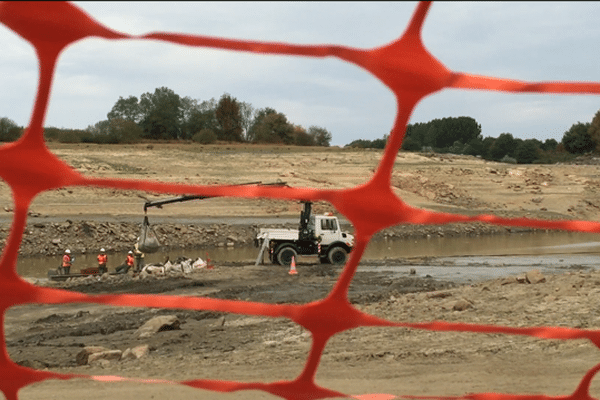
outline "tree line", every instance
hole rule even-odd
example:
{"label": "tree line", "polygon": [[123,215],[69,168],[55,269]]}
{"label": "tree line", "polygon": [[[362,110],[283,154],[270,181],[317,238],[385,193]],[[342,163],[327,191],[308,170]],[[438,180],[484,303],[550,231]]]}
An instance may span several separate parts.
{"label": "tree line", "polygon": [[[552,163],[567,160],[583,154],[594,153],[600,154],[600,109],[590,123],[575,123],[564,134],[560,143],[554,139],[547,139],[543,142],[537,139],[524,139],[516,138],[510,133],[502,133],[497,138],[489,137],[483,137],[481,126],[476,120],[470,117],[450,117],[434,120],[424,123],[408,124],[402,146],[402,151],[447,153],[477,156],[487,160],[524,164],[539,163]],[[387,135],[382,138],[370,141],[362,139],[356,140],[345,146],[350,147],[383,149],[387,142]]]}
{"label": "tree line", "polygon": [[[230,142],[265,143],[307,146],[329,146],[332,138],[331,133],[324,128],[314,125],[307,128],[291,123],[284,114],[272,108],[255,109],[251,104],[239,101],[225,92],[218,101],[214,99],[202,101],[188,97],[182,97],[167,87],[155,88],[154,93],[147,92],[141,95],[139,99],[135,96],[120,97],[108,113],[106,119],[89,126],[85,130],[48,127],[44,129],[45,140],[72,143],[80,142],[113,144],[120,143],[135,143],[144,140],[184,140],[207,144],[223,141]],[[23,128],[18,126],[7,117],[0,119],[0,141],[14,141],[21,135]]]}

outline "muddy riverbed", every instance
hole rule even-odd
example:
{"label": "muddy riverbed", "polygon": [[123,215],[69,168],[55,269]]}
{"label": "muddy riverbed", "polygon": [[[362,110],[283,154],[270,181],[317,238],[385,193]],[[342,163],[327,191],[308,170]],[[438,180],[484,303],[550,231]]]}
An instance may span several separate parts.
{"label": "muddy riverbed", "polygon": [[[23,305],[9,309],[5,319],[7,347],[10,358],[21,365],[43,370],[90,375],[117,375],[130,378],[179,380],[194,379],[216,379],[268,382],[294,378],[302,370],[311,345],[310,333],[286,319],[224,313],[205,310],[160,309],[71,303],[50,305]],[[580,260],[572,265],[564,261],[585,256],[576,254],[556,255],[485,257],[486,263],[464,265],[468,257],[433,257],[370,260],[359,268],[349,289],[348,300],[359,309],[385,319],[400,321],[422,321],[437,320],[517,326],[566,326],[600,328],[600,315],[596,312],[599,299],[600,272]],[[395,395],[458,395],[474,391],[503,391],[562,394],[569,393],[588,369],[598,362],[598,350],[585,341],[558,341],[500,335],[435,332],[386,328],[360,328],[336,335],[324,350],[318,374],[318,383],[349,394],[388,393]],[[298,275],[290,275],[285,267],[241,262],[223,262],[210,269],[203,268],[188,274],[136,277],[130,276],[76,279],[67,282],[43,283],[52,287],[90,294],[162,294],[247,301],[271,304],[304,304],[325,298],[336,282],[342,267],[298,262]],[[172,385],[168,391],[151,385],[113,385],[83,382],[49,382],[25,388],[21,399],[45,399],[49,389],[57,396],[124,399],[131,396],[149,398],[160,393],[168,397],[193,396],[182,387]],[[87,346],[99,346],[109,350],[123,352],[140,346],[149,350],[139,359],[108,360],[81,365],[77,356]],[[475,279],[442,279],[440,272],[454,266],[466,270],[495,270],[499,277]],[[143,339],[137,332],[147,321],[160,316],[178,320],[177,328],[164,330]],[[545,274],[535,283],[528,282],[525,271],[547,267],[549,258],[563,261],[558,275]],[[409,377],[415,374],[426,374],[449,384],[424,386]],[[233,395],[233,399],[267,398],[256,392],[243,391]],[[537,263],[522,263],[522,272],[515,270],[511,260],[528,258]],[[201,391],[205,399],[223,399],[220,393]],[[492,259],[500,260],[495,266],[487,264]],[[536,379],[523,379],[533,373]],[[592,395],[600,393],[594,385]]]}

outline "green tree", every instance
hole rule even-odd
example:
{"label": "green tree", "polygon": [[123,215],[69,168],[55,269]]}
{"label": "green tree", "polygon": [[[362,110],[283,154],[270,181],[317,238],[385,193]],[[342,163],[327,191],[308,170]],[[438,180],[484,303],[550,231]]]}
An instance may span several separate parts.
{"label": "green tree", "polygon": [[133,96],[129,96],[127,99],[120,97],[107,115],[108,120],[119,119],[123,120],[132,121],[136,123],[140,123],[144,115],[141,107],[137,97]]}
{"label": "green tree", "polygon": [[550,139],[546,139],[540,147],[542,150],[547,151],[551,151],[556,150],[557,147],[559,143],[554,139],[552,138]]}
{"label": "green tree", "polygon": [[425,144],[427,129],[428,131],[428,124],[424,123],[417,123],[413,124],[408,124],[406,128],[406,132],[402,148],[408,151],[420,151]]}
{"label": "green tree", "polygon": [[595,150],[596,152],[600,152],[600,109],[595,115],[589,127],[588,132],[592,140],[596,145]]}
{"label": "green tree", "polygon": [[266,116],[270,114],[275,114],[276,112],[274,109],[267,107],[265,108],[256,110],[254,113],[254,117],[246,136],[246,141],[255,143],[259,142],[258,136],[260,135],[260,131],[262,128],[262,124]]}
{"label": "green tree", "polygon": [[269,143],[292,144],[294,141],[293,131],[294,133],[294,126],[288,122],[286,116],[281,113],[268,113],[262,120],[256,131],[254,141],[258,143]]}
{"label": "green tree", "polygon": [[135,143],[139,142],[143,134],[141,127],[133,121],[129,120],[118,119],[110,120],[109,135],[115,138],[116,143]]}
{"label": "green tree", "polygon": [[315,125],[309,127],[308,131],[308,135],[310,135],[313,139],[315,146],[329,147],[332,139],[332,134],[326,129]]}
{"label": "green tree", "polygon": [[170,89],[165,87],[155,89],[154,93],[143,93],[139,102],[143,116],[141,124],[145,137],[156,139],[178,139],[181,135],[181,125],[183,114],[182,104],[180,96]]}
{"label": "green tree", "polygon": [[11,142],[17,140],[21,136],[23,132],[23,128],[18,126],[14,121],[6,117],[2,117],[4,118],[0,118],[0,142]]}
{"label": "green tree", "polygon": [[514,137],[509,133],[502,133],[494,142],[489,151],[490,158],[494,160],[499,161],[505,156],[514,157],[514,153],[516,149],[517,143]]}
{"label": "green tree", "polygon": [[538,143],[534,138],[529,140],[525,140],[519,143],[515,151],[515,158],[519,164],[530,164],[537,160],[538,160],[540,151]]}
{"label": "green tree", "polygon": [[484,145],[484,139],[480,136],[476,137],[478,138],[474,138],[466,144],[463,150],[463,154],[474,156],[482,156],[483,158],[485,148]]}
{"label": "green tree", "polygon": [[437,148],[448,148],[452,146],[457,142],[464,144],[481,135],[481,127],[472,117],[457,117],[459,118],[449,117],[438,120],[434,120],[433,125],[435,128],[434,140],[432,145]]}
{"label": "green tree", "polygon": [[183,114],[182,133],[182,138],[187,139],[193,139],[194,135],[203,130],[210,130],[214,133],[218,128],[218,122],[215,115],[217,104],[216,100],[213,97],[211,100],[199,102],[200,101],[188,98],[184,98]]}
{"label": "green tree", "polygon": [[88,133],[89,141],[93,143],[109,143],[110,131],[110,120],[102,120],[93,125],[91,125],[86,128],[86,132]]}
{"label": "green tree", "polygon": [[481,140],[481,126],[474,118],[462,116],[460,117],[448,117],[440,119],[435,119],[426,123],[407,124],[405,140],[406,146],[403,145],[403,149],[409,148],[414,149],[430,146],[439,150],[447,151],[451,146],[455,152],[460,147],[472,142],[475,139]]}
{"label": "green tree", "polygon": [[569,153],[580,154],[591,152],[596,148],[596,144],[592,138],[589,132],[591,124],[589,123],[583,123],[579,122],[579,123],[572,125],[570,129],[566,132],[565,132],[561,142]]}
{"label": "green tree", "polygon": [[387,143],[388,135],[383,135],[385,136],[379,139],[374,139],[371,144],[371,147],[377,149],[384,149]]}
{"label": "green tree", "polygon": [[482,140],[481,145],[482,145],[481,152],[478,154],[483,158],[487,160],[491,160],[493,159],[491,155],[491,149],[495,143],[496,139],[492,137],[486,137]]}
{"label": "green tree", "polygon": [[402,143],[402,150],[406,151],[415,152],[420,151],[422,147],[422,144],[415,138],[411,136],[410,137],[406,136],[405,137]]}
{"label": "green tree", "polygon": [[314,138],[310,135],[308,133],[302,126],[294,126],[293,129],[294,144],[300,146],[313,146],[315,145]]}
{"label": "green tree", "polygon": [[223,94],[218,103],[215,113],[216,118],[218,122],[217,137],[221,140],[238,142],[242,142],[242,135],[243,131],[242,122],[242,115],[240,109],[240,105],[237,100],[228,94]]}

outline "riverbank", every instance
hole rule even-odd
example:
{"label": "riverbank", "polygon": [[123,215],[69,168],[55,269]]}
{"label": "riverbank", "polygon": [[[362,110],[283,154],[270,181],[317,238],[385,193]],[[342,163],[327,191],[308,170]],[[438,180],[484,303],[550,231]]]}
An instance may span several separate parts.
{"label": "riverbank", "polygon": [[[70,249],[73,254],[94,254],[102,247],[108,252],[126,252],[132,249],[140,233],[141,222],[126,222],[113,219],[112,223],[93,220],[66,219],[62,222],[46,222],[42,219],[32,218],[25,231],[20,251],[20,256],[55,256],[63,253],[65,249]],[[271,218],[271,223],[248,223],[246,219],[223,218],[221,223],[210,222],[204,223],[178,223],[156,222],[152,225],[163,250],[233,247],[252,245],[259,228],[297,228],[298,223],[287,217],[288,222],[283,222],[279,219]],[[496,226],[479,223],[471,224],[425,225],[406,225],[391,227],[375,235],[373,239],[399,239],[437,237],[468,237],[486,235],[500,235],[518,232],[529,232],[533,229]],[[4,243],[10,229],[7,225],[0,227],[0,246]],[[343,222],[342,229],[353,233],[352,225]]]}

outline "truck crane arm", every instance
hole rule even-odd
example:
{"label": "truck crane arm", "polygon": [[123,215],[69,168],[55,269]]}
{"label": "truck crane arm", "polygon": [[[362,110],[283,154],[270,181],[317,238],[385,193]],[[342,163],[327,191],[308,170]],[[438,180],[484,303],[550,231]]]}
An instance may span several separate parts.
{"label": "truck crane arm", "polygon": [[[146,213],[148,208],[153,207],[162,208],[163,205],[168,204],[193,200],[201,200],[210,198],[218,196],[189,195],[182,195],[182,196],[152,201],[146,201],[144,204],[144,213]],[[278,180],[277,182],[268,183],[256,182],[251,182],[240,184],[241,185],[248,185],[271,186],[288,186],[286,183]]]}
{"label": "truck crane arm", "polygon": [[146,201],[144,205],[144,211],[146,214],[148,207],[153,207],[162,208],[163,205],[172,203],[189,201],[190,200],[199,200],[206,199],[212,197],[212,196],[188,195],[183,195],[183,196],[153,201]]}

